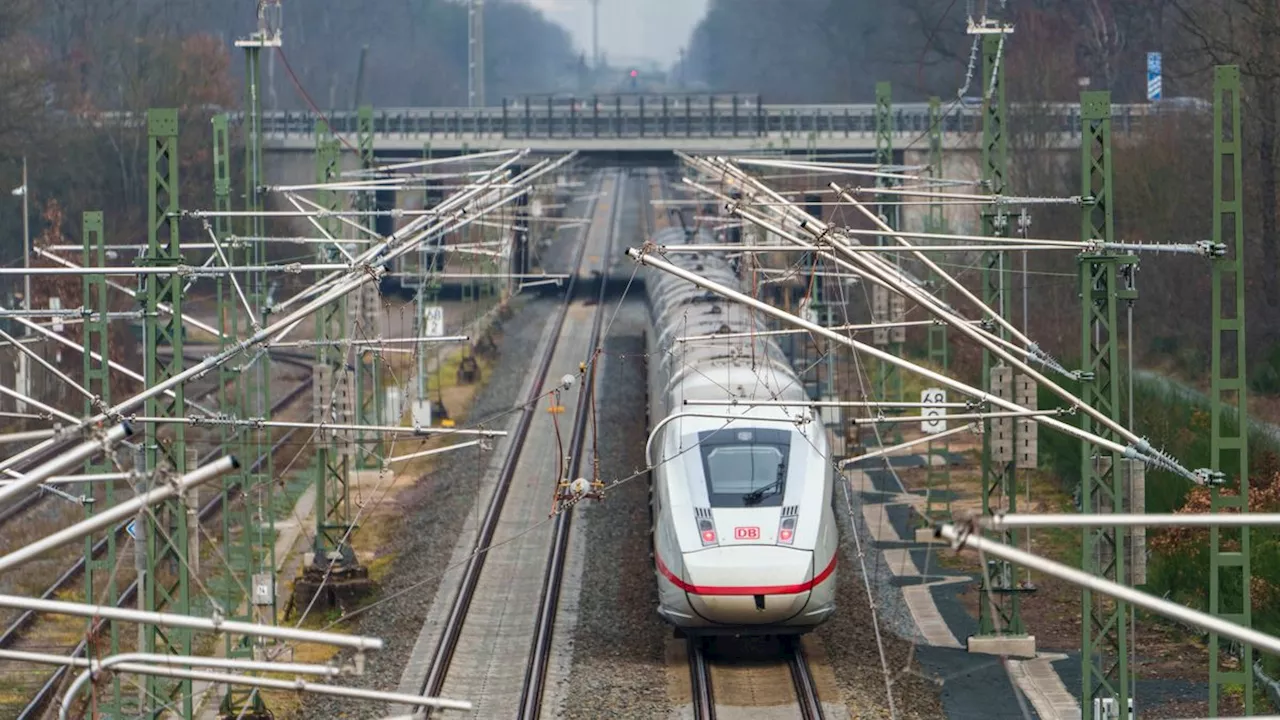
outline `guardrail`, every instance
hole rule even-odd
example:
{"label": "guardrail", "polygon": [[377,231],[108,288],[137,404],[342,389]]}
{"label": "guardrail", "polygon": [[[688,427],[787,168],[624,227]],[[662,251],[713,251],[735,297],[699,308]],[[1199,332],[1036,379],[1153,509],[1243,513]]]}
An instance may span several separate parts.
{"label": "guardrail", "polygon": [[[875,105],[782,105],[746,104],[736,96],[730,101],[661,97],[648,102],[642,97],[613,97],[607,101],[550,99],[545,103],[504,101],[501,107],[471,108],[417,108],[385,109],[375,113],[372,124],[375,136],[408,138],[457,137],[518,139],[575,138],[741,138],[781,136],[857,137],[875,134]],[[1020,117],[1034,117],[1039,130],[1075,135],[1080,132],[1079,104],[1013,105],[1010,119],[1015,125]],[[263,134],[272,139],[312,137],[323,122],[309,112],[265,112]],[[928,106],[920,103],[898,106],[893,109],[895,134],[924,134],[929,126]],[[945,133],[981,133],[982,108],[958,104],[943,116],[943,128]],[[1143,118],[1158,112],[1148,105],[1112,105],[1114,133],[1140,132]],[[358,114],[340,110],[329,115],[334,132],[345,135],[357,133]]]}

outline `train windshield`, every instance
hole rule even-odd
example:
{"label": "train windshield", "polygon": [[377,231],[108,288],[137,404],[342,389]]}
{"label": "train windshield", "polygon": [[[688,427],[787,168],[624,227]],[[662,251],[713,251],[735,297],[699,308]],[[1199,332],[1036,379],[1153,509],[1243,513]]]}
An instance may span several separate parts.
{"label": "train windshield", "polygon": [[790,444],[790,433],[784,430],[754,428],[750,429],[727,428],[699,433],[698,440],[711,507],[768,507],[781,505],[784,495]]}

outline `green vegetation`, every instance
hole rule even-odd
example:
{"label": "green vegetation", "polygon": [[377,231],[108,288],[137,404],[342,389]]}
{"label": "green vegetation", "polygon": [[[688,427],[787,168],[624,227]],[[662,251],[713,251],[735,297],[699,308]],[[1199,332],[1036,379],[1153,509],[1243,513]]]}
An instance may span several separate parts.
{"label": "green vegetation", "polygon": [[[1140,377],[1134,383],[1135,428],[1156,447],[1165,449],[1191,469],[1210,467],[1210,415],[1207,400],[1174,384]],[[1203,610],[1209,606],[1209,530],[1167,529],[1148,532],[1148,581],[1142,590]],[[1253,528],[1251,535],[1253,626],[1268,632],[1280,633],[1280,531],[1272,528]],[[1273,512],[1280,510],[1280,441],[1257,426],[1250,433],[1250,511]],[[1209,492],[1172,473],[1148,469],[1146,477],[1146,513],[1184,512],[1208,512]],[[1051,469],[1066,493],[1078,492],[1082,456],[1079,442],[1060,433],[1046,432],[1038,436],[1042,467]],[[1238,607],[1241,601],[1241,583],[1222,582],[1223,607]],[[1237,419],[1234,409],[1228,409],[1221,419],[1225,430],[1235,430]],[[1260,656],[1271,675],[1280,674],[1280,659]],[[1238,547],[1238,534],[1223,529],[1224,547]],[[1056,398],[1042,389],[1039,400],[1043,408],[1057,404]],[[1224,467],[1229,476],[1239,469]],[[1067,420],[1078,426],[1079,416]],[[1078,555],[1078,540],[1071,545]]]}

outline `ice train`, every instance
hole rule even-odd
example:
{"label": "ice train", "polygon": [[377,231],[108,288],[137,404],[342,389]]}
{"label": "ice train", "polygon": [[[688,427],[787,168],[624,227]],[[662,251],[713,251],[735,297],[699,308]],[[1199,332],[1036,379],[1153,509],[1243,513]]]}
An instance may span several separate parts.
{"label": "ice train", "polygon": [[[646,447],[651,473],[652,552],[659,593],[658,613],[681,635],[779,635],[806,633],[830,618],[834,611],[838,533],[832,508],[833,470],[825,428],[786,357],[771,338],[752,335],[765,329],[760,315],[657,269],[646,269],[646,292],[652,324],[648,339],[650,433]],[[710,254],[672,254],[666,260],[737,290],[740,282],[727,262]],[[688,242],[685,229],[672,228],[659,231],[652,240],[661,247]],[[693,241],[703,245],[713,241],[708,234],[698,231]],[[737,401],[732,406],[698,404],[707,401]],[[751,405],[759,401],[796,403],[792,405]]]}

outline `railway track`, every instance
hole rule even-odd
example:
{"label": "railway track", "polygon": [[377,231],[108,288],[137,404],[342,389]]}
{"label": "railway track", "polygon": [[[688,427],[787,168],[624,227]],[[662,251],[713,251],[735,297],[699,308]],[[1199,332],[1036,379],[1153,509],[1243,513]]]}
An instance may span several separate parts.
{"label": "railway track", "polygon": [[[544,690],[551,653],[551,641],[574,513],[570,511],[557,514],[554,520],[553,537],[541,594],[534,638],[527,667],[521,700],[520,717],[531,720],[540,717]],[[624,176],[620,176],[615,192],[611,216],[602,254],[603,264],[588,346],[593,354],[600,345],[608,285],[607,275],[621,221],[625,189]],[[585,452],[586,433],[594,392],[596,362],[589,362],[585,385],[579,392],[569,454],[570,460],[566,476],[571,479],[579,477]]]}
{"label": "railway track", "polygon": [[[18,714],[16,720],[37,720],[66,675],[66,667],[59,667],[54,670]],[[311,388],[310,363],[305,356],[272,352],[272,360],[278,363],[304,369],[309,372],[295,388],[272,405],[271,411],[273,415],[294,402]],[[0,635],[0,648],[9,648],[29,634],[31,627],[39,618],[33,611],[25,611],[11,622]],[[68,588],[84,574],[85,558],[82,554],[60,574],[39,596],[43,599],[51,599]],[[200,524],[207,524],[218,516],[222,509],[224,493],[218,492],[195,513]],[[286,446],[299,429],[288,430],[275,441],[267,453],[255,459],[246,472],[253,472],[269,457]],[[122,606],[136,601],[138,585],[135,577],[119,593],[117,605]],[[103,536],[93,546],[93,557],[97,560],[108,548],[108,536]],[[82,638],[69,653],[76,657],[84,656],[87,643]],[[220,451],[216,447],[198,459],[198,464],[203,464],[216,458]],[[123,538],[127,523],[121,523],[109,532],[119,541]],[[213,396],[222,389],[216,385],[202,397]]]}
{"label": "railway track", "polygon": [[[717,648],[711,640],[688,638],[685,642],[685,654],[689,677],[692,714],[695,720],[713,720],[719,716],[730,718],[793,718],[798,716],[810,720],[821,720],[825,714],[814,675],[799,636],[781,636],[774,639],[751,640],[723,639]],[[696,224],[680,214],[673,219],[671,210],[657,216],[647,235],[660,227],[679,225],[692,229]],[[662,177],[656,177],[649,185],[649,194],[660,202],[668,199],[669,193]]]}
{"label": "railway track", "polygon": [[766,718],[770,717],[789,718],[799,716],[808,720],[822,720],[825,716],[815,679],[799,637],[781,637],[776,640],[780,647],[767,649],[765,654],[747,653],[737,656],[725,652],[726,659],[711,658],[705,640],[690,639],[686,642],[694,720],[712,720],[718,717]]}
{"label": "railway track", "polygon": [[[508,447],[460,580],[451,601],[419,692],[428,695],[454,694],[476,698],[479,716],[536,718],[541,713],[573,513],[559,513],[548,527],[544,510],[551,480],[565,470],[570,478],[578,477],[585,453],[590,394],[588,388],[580,387],[566,447],[548,452],[564,441],[557,428],[553,439],[549,422],[535,426],[535,416],[548,410],[543,401],[554,368],[577,370],[599,343],[605,308],[603,301],[611,252],[626,195],[626,177],[620,173],[614,180],[603,239],[591,232],[601,221],[598,201],[592,200],[589,213],[595,221],[587,229],[572,261],[573,270],[564,298],[555,312],[543,350],[537,361],[525,405],[508,440]],[[575,289],[599,254],[601,284],[592,309],[575,302]],[[574,373],[579,383],[591,383],[594,375]],[[525,653],[525,663],[513,662],[512,653]],[[496,541],[509,540],[511,545],[491,550]],[[567,468],[556,456],[567,449]],[[593,239],[604,247],[588,254]],[[554,417],[568,408],[554,408]]]}
{"label": "railway track", "polygon": [[[82,511],[72,508],[66,499],[37,488],[0,510],[0,535],[7,533],[9,537],[20,538],[28,536],[30,532],[21,528],[9,528],[29,518],[58,527],[83,519]],[[83,551],[75,545],[68,545],[29,565],[24,574],[24,582],[30,584],[41,582],[52,577],[52,581],[40,596],[46,599],[67,588],[83,572]],[[9,648],[35,616],[30,612],[0,611],[0,623],[5,627],[0,633],[0,648]],[[59,453],[64,448],[57,447],[49,449],[16,468],[16,472],[25,472]],[[218,383],[192,393],[192,400],[198,403],[216,396],[221,389]],[[105,537],[94,546],[95,557],[106,549]],[[189,361],[198,362],[199,357],[183,354]],[[64,473],[75,473],[77,469],[71,468]]]}

